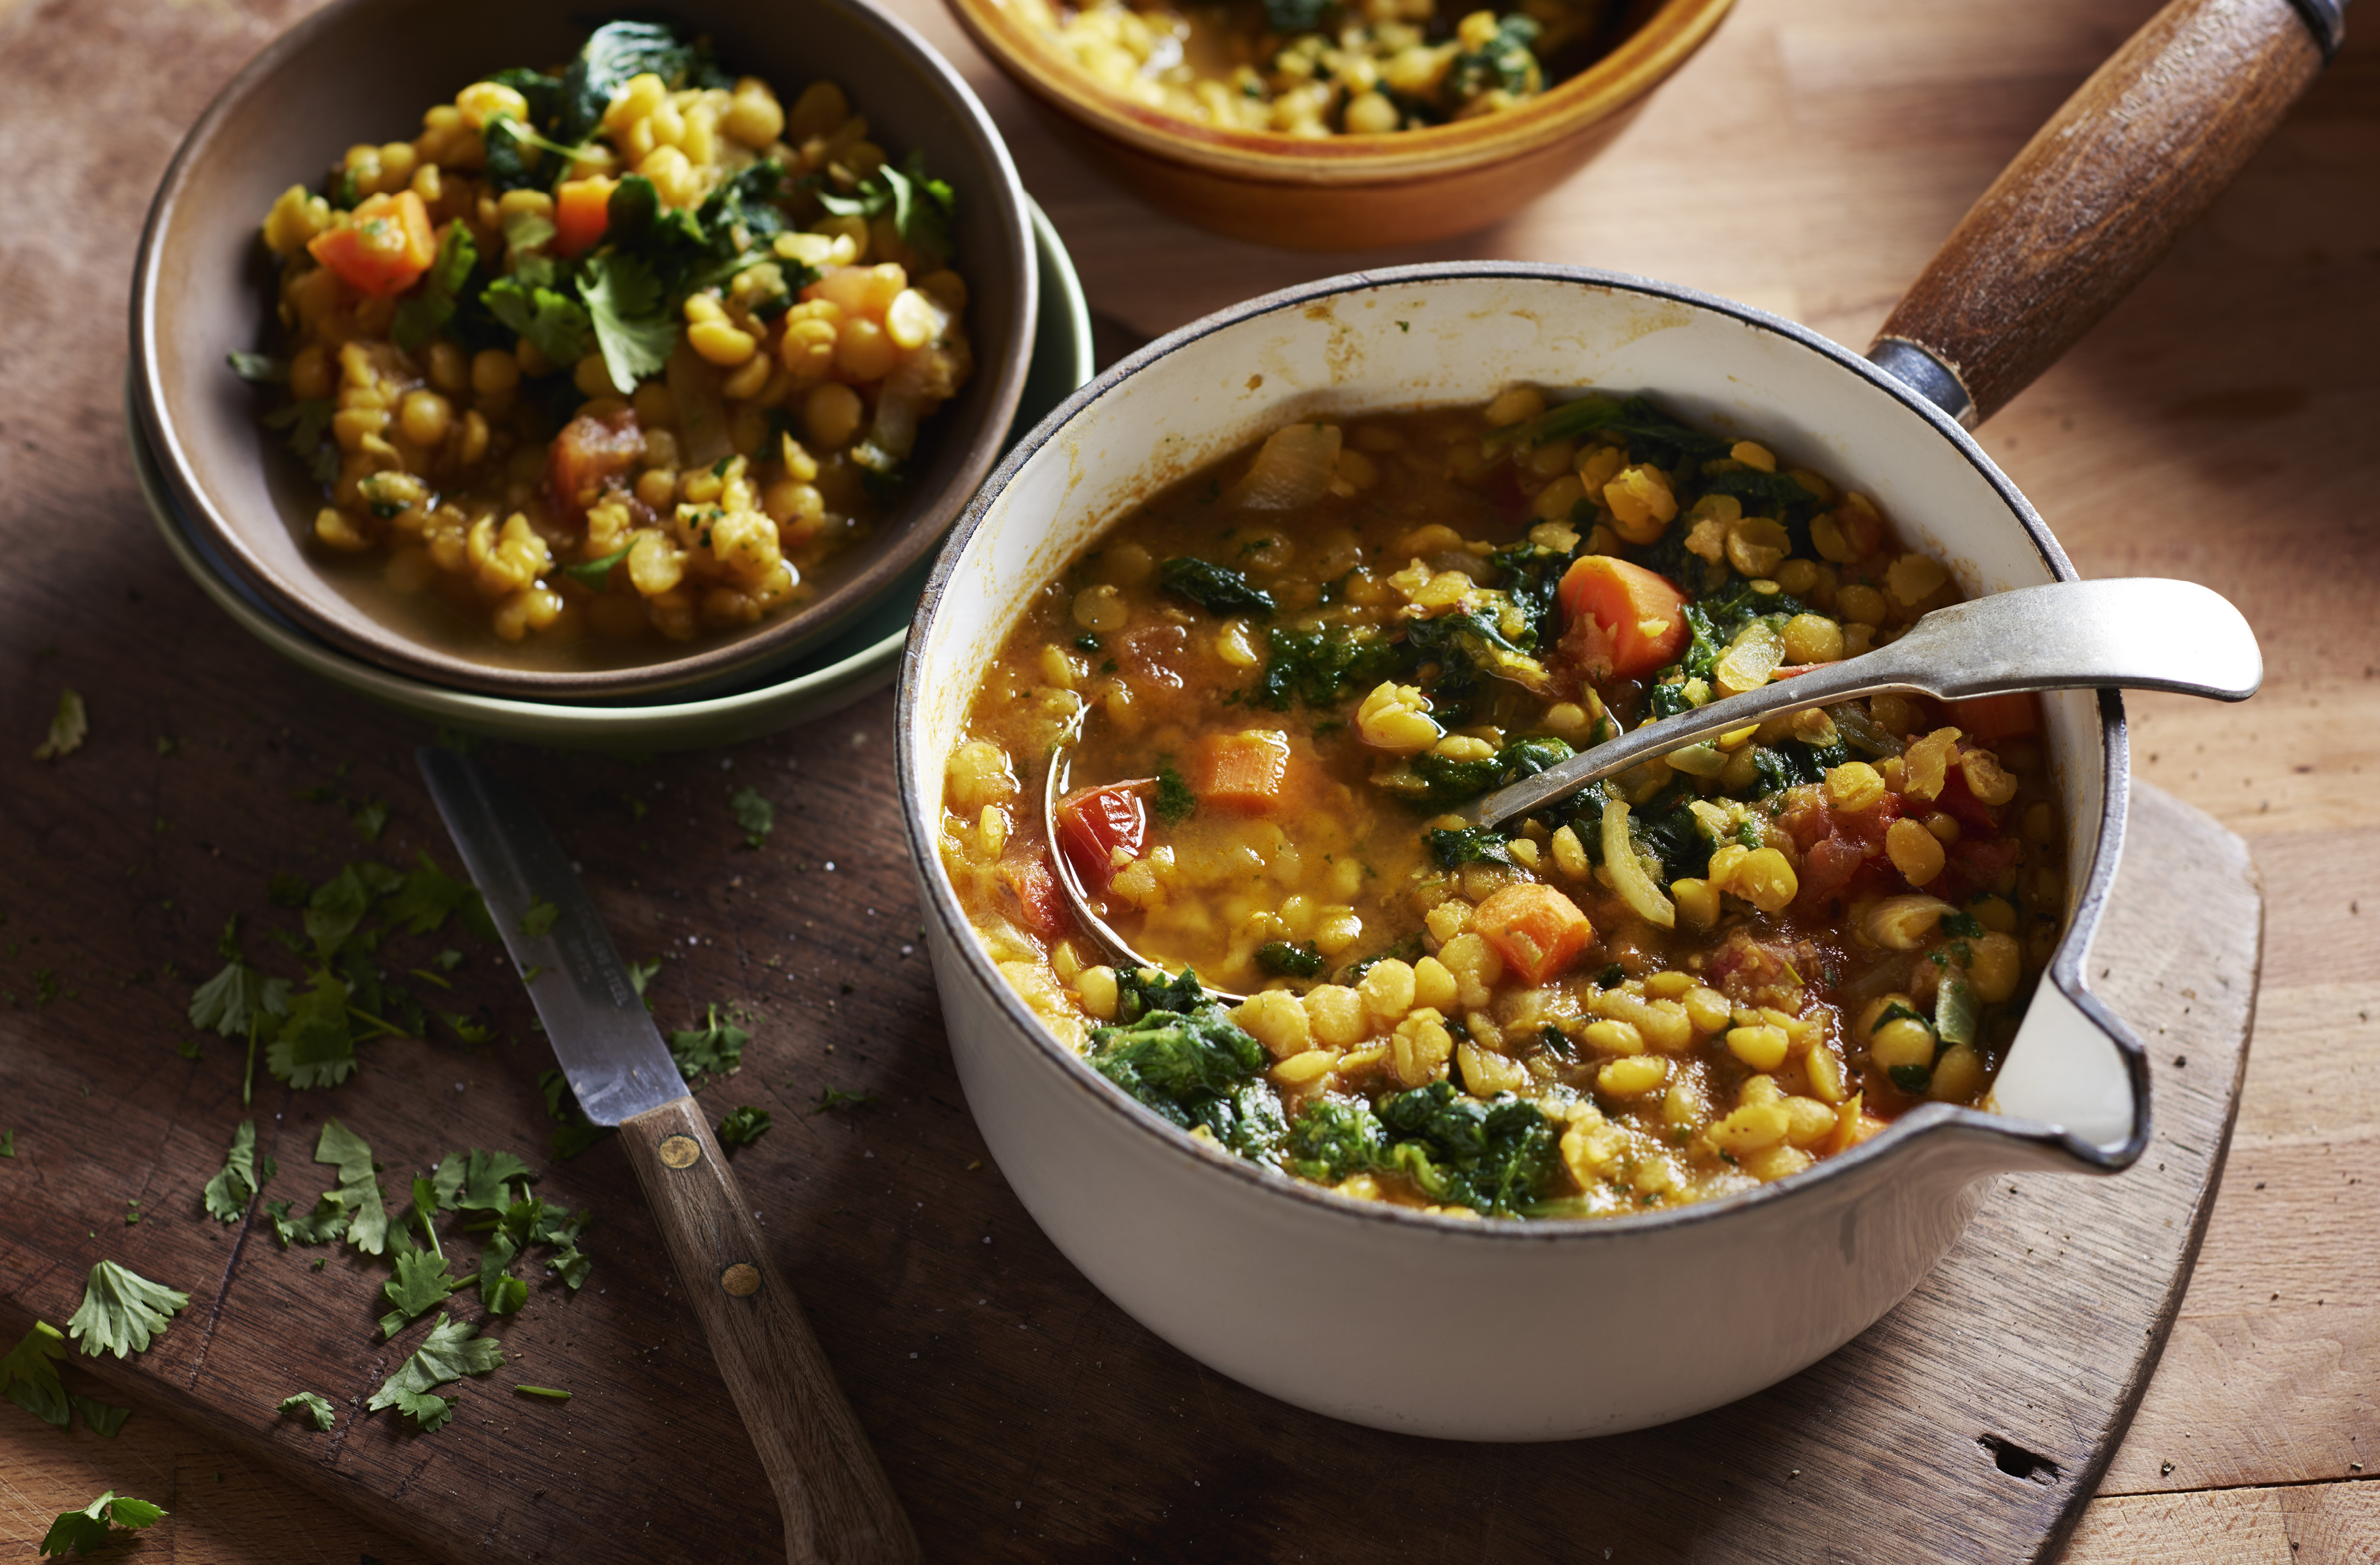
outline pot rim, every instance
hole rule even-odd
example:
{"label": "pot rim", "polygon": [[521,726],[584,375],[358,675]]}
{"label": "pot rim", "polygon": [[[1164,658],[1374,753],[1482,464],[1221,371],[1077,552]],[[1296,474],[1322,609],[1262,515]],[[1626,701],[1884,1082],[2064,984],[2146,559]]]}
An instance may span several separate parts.
{"label": "pot rim", "polygon": [[274,35],[221,87],[178,143],[146,212],[136,248],[128,306],[129,362],[136,388],[135,409],[169,488],[234,569],[298,624],[347,654],[400,678],[468,694],[547,705],[710,698],[722,681],[762,674],[835,637],[857,621],[945,538],[969,496],[995,467],[1023,393],[1040,308],[1038,255],[1030,203],[1008,147],[989,110],[953,65],[909,23],[867,0],[808,0],[844,17],[952,104],[994,175],[993,187],[977,198],[996,213],[1000,242],[1018,277],[1009,299],[1016,309],[1017,346],[977,368],[988,389],[980,422],[971,433],[954,427],[933,433],[964,454],[951,479],[940,491],[917,497],[902,527],[887,516],[877,530],[890,540],[881,555],[825,587],[817,598],[743,636],[696,650],[596,671],[517,669],[437,649],[357,611],[346,616],[313,602],[259,554],[210,491],[194,479],[181,426],[161,389],[159,280],[168,232],[194,172],[212,152],[224,126],[270,76],[305,55],[356,14],[391,0],[334,0]]}
{"label": "pot rim", "polygon": [[931,915],[960,953],[966,977],[1074,1089],[1089,1094],[1183,1157],[1340,1219],[1415,1226],[1423,1231],[1502,1243],[1622,1237],[1713,1221],[1832,1188],[1867,1165],[1937,1131],[2032,1148],[2087,1172],[2115,1173],[2137,1161],[2150,1137],[2147,1062],[2144,1045],[2089,989],[2084,963],[2114,883],[2129,797],[2129,746],[2120,691],[2098,691],[2103,764],[2103,804],[2091,862],[2054,959],[2041,979],[2054,984],[2118,1048],[2134,1098],[2131,1134],[2117,1147],[2102,1147],[2047,1122],[1937,1103],[1921,1104],[1864,1143],[1771,1184],[1663,1210],[1595,1218],[1481,1221],[1354,1200],[1204,1144],[1120,1091],[1046,1027],[983,957],[915,803],[917,716],[928,633],[964,553],[992,505],[1023,467],[1090,405],[1134,375],[1191,343],[1256,318],[1341,295],[1405,283],[1509,277],[1573,285],[1674,301],[1782,335],[1852,371],[1922,417],[1970,463],[2014,514],[2057,580],[2080,578],[2041,516],[1953,417],[1891,374],[1807,327],[1735,301],[1636,275],[1554,263],[1476,261],[1426,263],[1345,273],[1279,290],[1208,314],[1144,346],[1079,389],[1013,448],[953,527],[928,581],[903,660],[896,704],[897,774],[904,824]]}

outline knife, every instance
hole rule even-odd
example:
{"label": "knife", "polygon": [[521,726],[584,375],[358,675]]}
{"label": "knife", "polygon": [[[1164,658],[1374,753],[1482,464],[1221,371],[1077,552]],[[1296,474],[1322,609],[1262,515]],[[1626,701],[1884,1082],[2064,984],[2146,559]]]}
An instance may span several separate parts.
{"label": "knife", "polygon": [[445,749],[423,746],[416,755],[431,795],[512,958],[522,972],[542,968],[528,992],[580,1107],[593,1122],[615,1126],[709,1341],[718,1367],[779,1498],[789,1565],[881,1565],[919,1559],[916,1536],[793,1294],[770,1260],[748,1206],[571,863],[530,804],[475,760]]}

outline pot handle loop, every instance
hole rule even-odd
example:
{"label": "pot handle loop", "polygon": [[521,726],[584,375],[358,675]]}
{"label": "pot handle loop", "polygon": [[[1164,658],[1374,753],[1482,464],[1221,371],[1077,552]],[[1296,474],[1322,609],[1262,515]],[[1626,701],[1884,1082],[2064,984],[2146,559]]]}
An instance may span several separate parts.
{"label": "pot handle loop", "polygon": [[2344,0],[2172,0],[2095,72],[2038,132],[1971,210],[1888,319],[1867,357],[1972,429],[2013,398],[2129,291],[2231,180],[2316,76],[2338,40]]}

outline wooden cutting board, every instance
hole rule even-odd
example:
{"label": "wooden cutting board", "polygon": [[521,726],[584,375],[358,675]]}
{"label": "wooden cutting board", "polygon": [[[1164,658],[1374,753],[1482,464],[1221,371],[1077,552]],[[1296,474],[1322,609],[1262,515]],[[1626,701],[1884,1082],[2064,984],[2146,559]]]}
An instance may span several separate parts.
{"label": "wooden cutting board", "polygon": [[[778,1122],[737,1169],[933,1559],[1486,1559],[2003,1560],[2051,1556],[2094,1487],[2145,1383],[2191,1268],[2236,1102],[2259,957],[2261,898],[2239,839],[2147,788],[2096,960],[2109,1001],[2155,1043],[2157,1142],[2135,1170],[2110,1181],[2031,1176],[2001,1183],[1952,1256],[1900,1310],[1831,1359],[1762,1396],[1673,1427],[1605,1440],[1523,1447],[1457,1446],[1359,1429],[1291,1409],[1220,1378],[1155,1340],[1099,1296],[1041,1237],[983,1156],[940,1038],[892,807],[885,697],[776,745],[648,766],[504,750],[492,757],[547,808],[631,954],[674,954],[655,989],[672,1025],[709,995],[754,994],[762,1015],[743,1072],[703,1096],[709,1110],[757,1101]],[[308,1159],[327,1113],[370,1140],[393,1186],[462,1146],[528,1152],[548,1199],[595,1208],[593,1278],[576,1297],[547,1280],[502,1333],[511,1363],[463,1386],[454,1424],[426,1438],[358,1408],[420,1332],[373,1342],[382,1268],[340,1252],[279,1249],[263,1219],[219,1226],[198,1205],[237,1119],[238,1051],[218,1039],[194,1062],[175,1056],[187,981],[79,976],[77,993],[0,1015],[18,1154],[0,1172],[0,1333],[72,1312],[90,1262],[104,1255],[190,1292],[194,1304],[148,1354],[88,1368],[113,1393],[173,1414],[449,1560],[694,1561],[782,1555],[768,1494],[615,1145],[550,1163],[535,1077],[550,1062],[498,958],[463,940],[472,955],[455,1001],[496,1028],[487,1046],[384,1040],[350,1084],[329,1093],[260,1092],[260,1144],[282,1167],[267,1193],[308,1204],[332,1179]],[[197,918],[256,904],[293,815],[335,856],[358,846],[335,805],[285,806],[297,779],[336,770],[294,731],[249,730],[258,811],[219,823],[224,883]],[[394,807],[377,857],[443,847],[398,734],[364,746],[336,787]],[[783,827],[765,853],[733,850],[722,795],[747,782],[778,795]],[[275,1403],[307,1389],[340,1404],[333,1434],[274,1417]],[[40,895],[116,895],[44,860]],[[697,916],[737,930],[734,946],[676,943]],[[807,1113],[826,1086],[874,1094],[872,1105]],[[512,1394],[519,1380],[572,1389],[561,1406]],[[618,801],[649,798],[641,824]]]}

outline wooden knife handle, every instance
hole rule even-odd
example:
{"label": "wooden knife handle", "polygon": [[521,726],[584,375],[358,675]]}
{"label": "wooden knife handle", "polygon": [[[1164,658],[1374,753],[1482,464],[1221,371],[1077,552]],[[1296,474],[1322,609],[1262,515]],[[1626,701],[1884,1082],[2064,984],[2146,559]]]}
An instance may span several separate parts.
{"label": "wooden knife handle", "polygon": [[793,1292],[769,1260],[759,1231],[713,1134],[689,1096],[623,1121],[619,1134],[710,1342],[714,1359],[779,1498],[790,1565],[881,1565],[919,1560],[918,1543],[858,1422],[828,1365]]}
{"label": "wooden knife handle", "polygon": [[1976,425],[2016,395],[2128,292],[2228,183],[2321,69],[2324,55],[2307,19],[2290,0],[2172,0],[2075,92],[1977,201],[1886,321],[1871,358],[1896,340],[1921,347],[1962,383],[1973,408],[1961,421]]}

